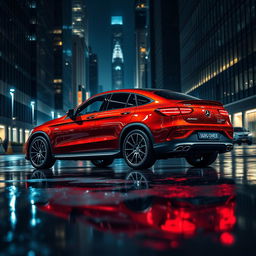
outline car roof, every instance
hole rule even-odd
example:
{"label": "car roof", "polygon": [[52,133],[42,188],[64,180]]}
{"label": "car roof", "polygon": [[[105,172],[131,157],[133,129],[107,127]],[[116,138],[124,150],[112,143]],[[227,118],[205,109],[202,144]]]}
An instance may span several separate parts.
{"label": "car roof", "polygon": [[107,94],[114,93],[134,93],[141,94],[145,96],[150,96],[148,97],[156,96],[153,98],[158,98],[157,95],[156,95],[153,93],[159,89],[136,89],[138,88],[134,89],[134,88],[132,89],[126,89],[112,90],[100,93],[93,96],[94,97]]}

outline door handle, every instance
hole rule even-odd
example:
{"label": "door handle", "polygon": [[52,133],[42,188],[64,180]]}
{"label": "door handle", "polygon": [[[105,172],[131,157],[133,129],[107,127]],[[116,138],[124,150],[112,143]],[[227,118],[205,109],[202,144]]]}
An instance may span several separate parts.
{"label": "door handle", "polygon": [[121,113],[121,115],[127,115],[131,113],[129,112],[125,112]]}
{"label": "door handle", "polygon": [[94,114],[93,116],[86,117],[88,118],[86,119],[90,119],[88,120],[93,119],[95,118]]}

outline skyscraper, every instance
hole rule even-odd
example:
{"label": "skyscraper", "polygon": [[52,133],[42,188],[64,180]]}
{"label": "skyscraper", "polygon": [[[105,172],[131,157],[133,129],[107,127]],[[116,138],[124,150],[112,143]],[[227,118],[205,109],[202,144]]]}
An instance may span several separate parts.
{"label": "skyscraper", "polygon": [[59,116],[63,114],[69,109],[73,107],[72,88],[72,27],[71,4],[69,0],[54,0],[54,20],[53,37],[54,59],[54,74],[53,85],[55,89],[55,117]]}
{"label": "skyscraper", "polygon": [[86,11],[86,7],[83,0],[72,0],[72,36],[73,46],[72,44],[73,52],[73,100],[75,105],[79,104],[88,97],[89,87],[89,60],[88,37],[88,23],[87,19],[88,19]]}
{"label": "skyscraper", "polygon": [[149,43],[149,34],[148,27],[149,29],[148,23],[149,15],[148,0],[135,0],[135,25],[136,47],[136,83],[135,87],[138,88],[144,88],[149,87],[148,80],[149,64],[148,66]]}
{"label": "skyscraper", "polygon": [[94,95],[101,91],[99,91],[98,73],[98,59],[97,55],[90,50],[89,59],[89,87],[91,95]]}
{"label": "skyscraper", "polygon": [[156,88],[160,88],[171,89],[176,91],[180,91],[180,61],[179,28],[178,5],[178,0],[149,0],[150,16],[150,35],[151,39],[150,52],[151,78],[151,87]]}
{"label": "skyscraper", "polygon": [[124,87],[124,66],[123,45],[123,17],[121,16],[113,16],[111,17],[112,37],[112,88],[115,89],[120,89]]}
{"label": "skyscraper", "polygon": [[255,27],[256,7],[256,2],[248,0],[242,1],[212,1],[208,0],[194,1],[189,1],[181,0],[180,4],[181,58],[181,78],[183,91],[202,98],[221,101],[230,112],[230,116],[234,126],[244,126],[254,133],[254,137],[256,137],[256,33]]}
{"label": "skyscraper", "polygon": [[53,78],[51,63],[53,59],[51,35],[50,31],[52,27],[52,18],[53,8],[51,3],[31,1],[26,1],[26,5],[23,1],[13,0],[1,0],[0,5],[1,20],[0,27],[0,34],[1,38],[0,43],[0,137],[2,140],[7,139],[10,141],[23,144],[29,135],[29,130],[35,125],[41,123],[50,119],[54,101],[54,95],[51,82]]}

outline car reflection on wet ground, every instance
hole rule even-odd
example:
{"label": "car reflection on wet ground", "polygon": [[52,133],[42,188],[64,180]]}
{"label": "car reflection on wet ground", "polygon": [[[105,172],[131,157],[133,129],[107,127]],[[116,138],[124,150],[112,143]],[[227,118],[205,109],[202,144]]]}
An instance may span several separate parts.
{"label": "car reflection on wet ground", "polygon": [[33,170],[29,164],[23,160],[22,156],[0,156],[0,240],[1,246],[0,255],[60,255],[64,254],[85,255],[104,255],[111,254],[134,255],[138,254],[149,255],[162,254],[187,255],[188,253],[214,255],[253,255],[256,235],[255,209],[256,158],[256,147],[238,147],[231,153],[221,156],[214,166],[206,168],[191,168],[182,160],[173,160],[161,161],[151,170],[134,170],[128,169],[122,160],[117,160],[110,168],[102,169],[92,167],[89,162],[59,162],[50,170]]}

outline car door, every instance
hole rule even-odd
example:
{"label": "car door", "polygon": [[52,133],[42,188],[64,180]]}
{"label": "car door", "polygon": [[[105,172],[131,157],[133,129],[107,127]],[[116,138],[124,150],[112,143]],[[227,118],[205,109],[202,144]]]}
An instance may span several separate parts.
{"label": "car door", "polygon": [[128,123],[132,116],[136,108],[136,102],[134,94],[126,93],[113,93],[107,101],[108,103],[105,110],[97,114],[94,119],[95,121],[95,126],[93,131],[93,135],[96,139],[95,140],[95,145],[93,145],[93,149],[102,151],[107,150],[117,150],[119,147],[119,136],[124,126]]}
{"label": "car door", "polygon": [[95,121],[94,118],[97,113],[98,112],[102,111],[107,102],[104,95],[93,98],[82,105],[76,110],[76,116],[72,119],[68,117],[60,124],[59,124],[54,127],[52,127],[53,131],[52,131],[54,139],[54,153],[59,154],[78,153],[91,151],[94,143],[93,129],[95,125]]}

